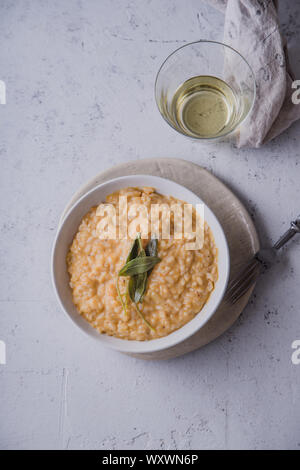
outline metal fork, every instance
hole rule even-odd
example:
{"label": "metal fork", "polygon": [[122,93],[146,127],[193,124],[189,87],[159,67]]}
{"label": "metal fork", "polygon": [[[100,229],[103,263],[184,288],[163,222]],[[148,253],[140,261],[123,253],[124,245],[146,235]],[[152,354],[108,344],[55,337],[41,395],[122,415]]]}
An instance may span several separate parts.
{"label": "metal fork", "polygon": [[239,300],[249,289],[256,281],[260,273],[274,262],[275,252],[288,242],[296,233],[300,233],[300,214],[296,219],[290,223],[290,227],[269,250],[260,250],[239,274],[236,278],[231,281],[224,299],[233,304]]}

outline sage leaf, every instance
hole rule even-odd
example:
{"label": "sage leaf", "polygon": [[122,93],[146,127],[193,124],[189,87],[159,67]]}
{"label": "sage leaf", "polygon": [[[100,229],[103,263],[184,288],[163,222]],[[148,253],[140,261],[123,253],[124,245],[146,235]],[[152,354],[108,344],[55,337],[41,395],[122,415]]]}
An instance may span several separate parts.
{"label": "sage leaf", "polygon": [[[151,238],[151,239],[148,243],[145,250],[147,256],[152,256],[156,257],[157,256],[158,248],[158,239],[154,238]],[[148,271],[147,276],[149,277],[153,269],[152,267],[152,269]]]}
{"label": "sage leaf", "polygon": [[146,256],[144,257],[138,257],[134,259],[133,259],[124,265],[122,269],[119,272],[119,276],[133,276],[135,275],[144,273],[148,271],[154,267],[155,265],[161,261],[159,257],[150,256]]}
{"label": "sage leaf", "polygon": [[145,250],[143,247],[140,234],[139,233],[134,241],[123,268],[119,271],[118,276],[129,276],[126,293],[126,302],[124,303],[122,296],[118,288],[118,281],[117,286],[118,294],[124,310],[127,314],[127,297],[129,296],[138,313],[147,326],[153,331],[155,331],[149,322],[145,318],[138,306],[143,300],[144,295],[146,291],[147,281],[150,274],[154,267],[161,260],[157,256],[157,250],[158,240],[154,238],[150,240]]}
{"label": "sage leaf", "polygon": [[136,276],[135,285],[134,302],[136,303],[141,302],[141,301],[146,290],[147,278],[147,272],[140,274]]}
{"label": "sage leaf", "polygon": [[[134,302],[139,302],[140,299],[144,291],[147,277],[147,273],[143,273],[133,276],[131,276],[128,282],[128,292],[130,299]],[[127,262],[137,257],[145,257],[146,255],[145,251],[143,248],[140,234],[138,234],[137,237],[127,258]]]}
{"label": "sage leaf", "polygon": [[[145,252],[147,256],[157,256],[158,246],[158,239],[156,238],[151,238],[151,239],[148,243],[145,249]],[[144,284],[144,290],[142,294],[141,294],[139,298],[139,302],[143,303],[143,299],[146,291],[147,281],[153,269],[152,267],[146,274],[146,278]]]}
{"label": "sage leaf", "polygon": [[157,256],[158,244],[158,239],[156,238],[151,238],[151,239],[148,243],[145,250],[147,256]]}
{"label": "sage leaf", "polygon": [[[136,276],[135,277],[135,285],[134,302],[136,303],[141,302],[146,289],[147,279],[147,272],[145,272]],[[143,247],[141,239],[139,237],[138,241],[139,245],[139,254],[138,256],[142,258],[146,257],[146,253]]]}
{"label": "sage leaf", "polygon": [[140,235],[139,233],[134,241],[130,251],[127,257],[126,262],[126,263],[137,257],[139,252],[140,242]]}
{"label": "sage leaf", "polygon": [[128,293],[130,298],[132,302],[135,302],[135,296],[136,286],[136,282],[137,276],[131,276],[128,282]]}
{"label": "sage leaf", "polygon": [[[138,256],[141,245],[140,235],[139,233],[134,241],[130,251],[126,260],[126,264],[127,263]],[[134,302],[135,297],[136,281],[136,276],[131,276],[128,282],[127,291],[132,302]]]}

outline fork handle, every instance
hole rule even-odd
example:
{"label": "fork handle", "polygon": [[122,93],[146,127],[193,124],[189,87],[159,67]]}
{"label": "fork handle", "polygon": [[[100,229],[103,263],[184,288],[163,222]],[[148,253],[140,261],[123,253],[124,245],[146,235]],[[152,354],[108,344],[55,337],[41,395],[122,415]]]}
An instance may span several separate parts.
{"label": "fork handle", "polygon": [[294,221],[292,221],[290,227],[279,239],[274,245],[273,248],[277,250],[279,249],[289,241],[296,233],[300,233],[300,219],[299,217]]}

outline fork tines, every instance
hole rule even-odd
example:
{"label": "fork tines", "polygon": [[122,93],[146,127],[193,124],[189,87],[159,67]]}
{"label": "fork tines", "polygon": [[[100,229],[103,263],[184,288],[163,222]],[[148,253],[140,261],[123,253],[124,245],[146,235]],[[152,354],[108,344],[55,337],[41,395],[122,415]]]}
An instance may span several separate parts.
{"label": "fork tines", "polygon": [[230,301],[228,302],[234,303],[242,297],[254,283],[261,272],[262,266],[261,262],[257,258],[253,258],[248,264],[232,282],[229,285],[228,289],[225,296],[225,300]]}

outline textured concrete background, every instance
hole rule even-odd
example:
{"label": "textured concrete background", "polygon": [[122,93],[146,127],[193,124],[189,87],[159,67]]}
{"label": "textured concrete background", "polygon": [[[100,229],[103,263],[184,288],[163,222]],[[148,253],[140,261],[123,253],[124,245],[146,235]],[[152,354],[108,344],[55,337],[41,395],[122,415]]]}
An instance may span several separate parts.
{"label": "textured concrete background", "polygon": [[[163,449],[300,448],[300,367],[291,363],[291,341],[300,338],[299,256],[300,238],[293,241],[280,257],[280,263],[259,282],[252,300],[238,322],[223,337],[201,350],[182,358],[166,362],[142,362],[104,349],[87,338],[68,321],[58,307],[50,282],[49,264],[52,240],[63,207],[77,187],[101,170],[130,159],[167,156],[184,158],[205,166],[230,186],[249,208],[264,243],[274,240],[300,210],[300,123],[295,124],[288,132],[260,150],[237,150],[228,144],[202,145],[179,136],[163,122],[154,104],[153,87],[156,72],[163,59],[180,44],[201,38],[222,39],[223,15],[199,0],[136,0],[132,1],[110,0],[61,1],[2,0],[0,6],[0,78],[7,84],[7,106],[0,106],[1,204],[1,251],[0,338],[7,344],[7,365],[0,365],[0,447],[4,449],[60,448],[103,449],[159,448]],[[300,79],[300,1],[285,1],[280,13],[284,32],[288,40],[294,69]]]}

